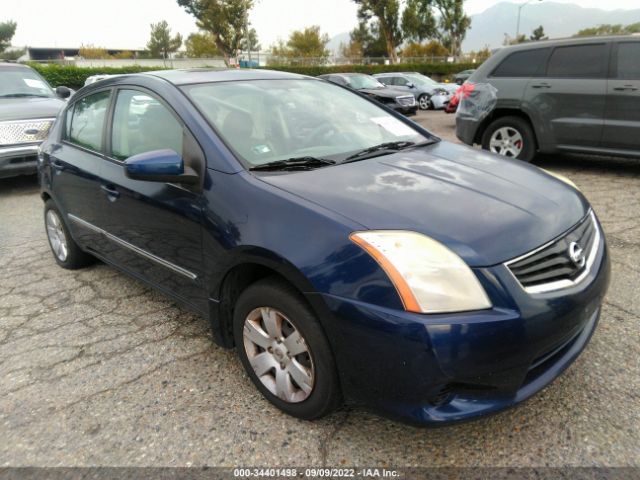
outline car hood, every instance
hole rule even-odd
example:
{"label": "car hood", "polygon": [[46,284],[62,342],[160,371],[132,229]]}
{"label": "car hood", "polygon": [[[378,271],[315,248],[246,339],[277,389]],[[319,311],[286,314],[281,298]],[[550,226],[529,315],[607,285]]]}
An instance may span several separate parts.
{"label": "car hood", "polygon": [[60,110],[64,107],[65,103],[62,99],[52,98],[26,97],[28,98],[6,98],[0,99],[0,121],[29,119],[42,118],[55,118]]}
{"label": "car hood", "polygon": [[395,229],[421,232],[445,244],[474,267],[495,265],[529,252],[562,234],[587,214],[589,205],[579,192],[533,166],[499,157],[479,150],[444,142],[433,145],[347,164],[300,172],[261,176],[264,181],[340,214],[368,229]]}
{"label": "car hood", "polygon": [[448,93],[452,94],[456,92],[460,85],[448,83],[441,83],[437,85],[439,86],[438,87],[443,89],[447,91]]}

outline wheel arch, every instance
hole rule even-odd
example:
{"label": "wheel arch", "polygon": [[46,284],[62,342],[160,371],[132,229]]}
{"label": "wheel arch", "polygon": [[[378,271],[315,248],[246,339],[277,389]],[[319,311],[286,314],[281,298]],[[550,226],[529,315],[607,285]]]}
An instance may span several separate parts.
{"label": "wheel arch", "polygon": [[264,278],[274,276],[292,286],[305,300],[317,315],[317,311],[307,300],[305,294],[317,291],[299,269],[285,259],[263,248],[244,248],[235,254],[233,259],[223,270],[219,276],[219,280],[212,285],[210,297],[210,320],[215,342],[224,347],[232,348],[234,344],[232,327],[234,308],[238,297],[247,287]]}
{"label": "wheel arch", "polygon": [[482,144],[482,138],[487,129],[492,122],[500,118],[511,116],[519,117],[529,123],[533,133],[536,150],[540,149],[539,148],[538,133],[531,119],[527,113],[519,109],[511,108],[495,108],[482,122],[476,132],[473,143],[476,144]]}

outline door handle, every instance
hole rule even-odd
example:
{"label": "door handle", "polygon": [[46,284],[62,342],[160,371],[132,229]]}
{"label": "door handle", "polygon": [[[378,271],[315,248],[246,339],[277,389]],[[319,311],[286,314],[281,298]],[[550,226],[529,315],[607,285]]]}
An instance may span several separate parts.
{"label": "door handle", "polygon": [[531,88],[541,89],[543,88],[548,89],[552,86],[546,83],[538,83],[540,84],[536,84],[530,85],[533,87]]}
{"label": "door handle", "polygon": [[614,90],[617,91],[636,91],[639,89],[631,85],[626,85],[622,87],[614,87]]}
{"label": "door handle", "polygon": [[51,165],[54,169],[59,171],[64,169],[64,165],[58,160],[57,159],[53,159],[51,162]]}
{"label": "door handle", "polygon": [[102,191],[106,194],[110,201],[114,201],[118,199],[120,196],[120,192],[112,185],[106,185],[102,184],[100,187]]}

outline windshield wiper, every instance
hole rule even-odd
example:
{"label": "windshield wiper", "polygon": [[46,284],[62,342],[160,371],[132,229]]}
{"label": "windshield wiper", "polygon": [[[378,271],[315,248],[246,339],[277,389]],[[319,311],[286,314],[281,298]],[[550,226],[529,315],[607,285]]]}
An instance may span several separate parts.
{"label": "windshield wiper", "polygon": [[347,163],[365,158],[372,154],[384,154],[384,152],[391,152],[401,150],[416,145],[415,142],[407,141],[397,141],[393,142],[385,142],[359,151],[347,157],[339,163]]}
{"label": "windshield wiper", "polygon": [[296,157],[283,160],[279,160],[252,167],[249,170],[256,171],[285,170],[307,170],[337,163],[333,160],[309,156],[303,156],[301,157]]}

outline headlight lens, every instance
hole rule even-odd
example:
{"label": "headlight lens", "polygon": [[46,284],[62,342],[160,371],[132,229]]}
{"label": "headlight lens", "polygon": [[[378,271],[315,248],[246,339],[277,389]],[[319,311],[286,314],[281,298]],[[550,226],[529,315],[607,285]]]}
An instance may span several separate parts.
{"label": "headlight lens", "polygon": [[407,231],[389,231],[354,232],[349,238],[361,247],[375,259],[385,271],[397,290],[407,311],[422,313],[433,313],[456,312],[487,309],[492,305],[476,276],[462,259],[444,245],[423,234]]}

